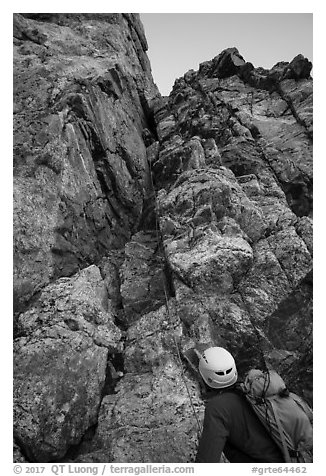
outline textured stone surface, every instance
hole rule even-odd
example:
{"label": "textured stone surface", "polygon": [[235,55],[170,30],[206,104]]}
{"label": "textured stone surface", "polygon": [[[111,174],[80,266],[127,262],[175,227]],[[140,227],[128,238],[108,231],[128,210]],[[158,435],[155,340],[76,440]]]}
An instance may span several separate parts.
{"label": "textured stone surface", "polygon": [[189,350],[213,344],[224,346],[234,354],[241,379],[249,368],[267,364],[280,372],[291,388],[312,402],[312,94],[311,63],[300,55],[288,63],[278,63],[270,70],[255,68],[233,47],[177,79],[169,98],[160,98],[151,78],[143,29],[137,14],[16,14],[14,26],[15,70],[15,287],[17,299],[15,354],[15,460],[94,462],[191,462],[194,457],[204,410],[202,389],[188,359]]}
{"label": "textured stone surface", "polygon": [[[291,374],[290,367],[300,362],[311,346],[311,322],[312,212],[312,81],[310,77],[311,63],[299,55],[290,63],[279,63],[270,70],[252,67],[233,47],[212,60],[201,64],[198,72],[191,70],[177,80],[168,100],[155,108],[155,116],[159,130],[165,130],[160,138],[160,150],[153,161],[154,181],[158,190],[158,209],[166,254],[174,276],[176,289],[182,289],[181,302],[188,311],[184,317],[188,332],[197,340],[223,343],[235,353],[243,370],[263,351],[269,364],[281,369],[300,393],[300,387],[311,387],[311,364],[301,372],[301,385]],[[196,160],[189,160],[189,143],[196,143]],[[297,335],[289,326],[295,323],[300,329]],[[228,333],[223,325],[229,322]],[[204,303],[208,312],[203,312]]]}
{"label": "textured stone surface", "polygon": [[14,259],[15,307],[19,311],[32,295],[53,279],[71,275],[79,269],[97,261],[111,249],[121,247],[131,235],[140,213],[148,185],[146,151],[142,135],[143,128],[148,126],[149,103],[158,93],[150,75],[150,66],[145,52],[147,46],[142,27],[137,14],[27,14],[14,16],[14,207],[15,211],[14,232]]}
{"label": "textured stone surface", "polygon": [[24,313],[20,315],[18,323],[19,335],[14,344],[15,359],[14,364],[14,436],[32,461],[47,461],[63,457],[70,446],[79,442],[88,428],[96,423],[99,406],[106,379],[107,361],[110,354],[121,351],[121,332],[115,325],[107,307],[107,291],[98,268],[94,265],[83,270],[72,278],[62,278],[44,288],[36,302]]}
{"label": "textured stone surface", "polygon": [[118,462],[178,462],[187,461],[194,456],[197,442],[197,423],[191,408],[184,380],[186,380],[193,399],[194,406],[199,419],[203,418],[203,404],[200,400],[198,386],[187,375],[183,375],[183,368],[178,359],[178,353],[176,345],[180,345],[182,331],[175,303],[170,301],[170,314],[164,306],[142,317],[128,328],[125,351],[125,376],[116,387],[117,394],[106,396],[103,400],[99,417],[99,425],[89,453],[78,457],[75,461],[97,461],[99,454],[102,461],[107,460]]}

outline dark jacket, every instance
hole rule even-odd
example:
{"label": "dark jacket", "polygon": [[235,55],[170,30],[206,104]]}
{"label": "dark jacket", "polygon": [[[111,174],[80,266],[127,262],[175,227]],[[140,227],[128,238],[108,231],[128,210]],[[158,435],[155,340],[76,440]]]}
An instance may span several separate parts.
{"label": "dark jacket", "polygon": [[211,397],[206,405],[203,431],[200,440],[196,460],[199,463],[219,463],[222,451],[231,463],[241,463],[245,462],[252,463],[258,462],[275,463],[285,462],[281,452],[250,406],[243,395],[234,390],[225,390]]}

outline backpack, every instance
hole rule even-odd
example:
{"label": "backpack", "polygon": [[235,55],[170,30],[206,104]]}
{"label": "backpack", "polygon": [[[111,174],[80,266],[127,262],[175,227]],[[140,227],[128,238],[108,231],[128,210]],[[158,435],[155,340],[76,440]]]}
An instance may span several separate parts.
{"label": "backpack", "polygon": [[313,440],[312,421],[312,411],[308,404],[295,394],[288,391],[282,378],[274,371],[263,371],[252,368],[247,375],[243,384],[241,384],[241,388],[247,400],[260,420],[271,435],[273,439],[282,451],[284,457],[286,462],[312,462],[312,444]]}

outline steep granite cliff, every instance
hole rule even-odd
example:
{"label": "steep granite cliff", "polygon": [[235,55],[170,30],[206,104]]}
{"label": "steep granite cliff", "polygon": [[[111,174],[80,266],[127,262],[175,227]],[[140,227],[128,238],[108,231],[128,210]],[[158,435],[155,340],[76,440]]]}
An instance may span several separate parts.
{"label": "steep granite cliff", "polygon": [[14,100],[15,136],[14,163],[15,189],[15,251],[15,305],[19,311],[39,289],[60,276],[68,276],[90,264],[97,262],[108,250],[120,248],[129,238],[141,213],[144,197],[148,188],[146,152],[142,136],[143,127],[150,127],[149,102],[159,93],[152,81],[148,59],[145,52],[147,48],[142,26],[137,16],[125,14],[91,15],[62,15],[32,14],[14,16],[15,95]]}
{"label": "steep granite cliff", "polygon": [[236,356],[240,378],[249,367],[262,364],[262,358],[281,373],[290,387],[312,401],[312,96],[311,62],[299,55],[290,63],[279,63],[268,71],[246,62],[235,48],[230,48],[177,80],[169,97],[162,98],[153,82],[146,52],[148,46],[137,14],[27,14],[14,16],[15,72],[15,155],[14,159],[15,195],[15,321],[14,414],[15,459],[32,461],[121,462],[190,462],[197,448],[198,425],[204,410],[199,384],[186,363],[186,351],[196,345],[222,344]]}

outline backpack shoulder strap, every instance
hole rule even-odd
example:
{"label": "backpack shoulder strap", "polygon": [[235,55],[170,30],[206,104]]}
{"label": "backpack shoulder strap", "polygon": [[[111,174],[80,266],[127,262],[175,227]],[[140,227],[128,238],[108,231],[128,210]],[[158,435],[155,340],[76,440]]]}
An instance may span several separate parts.
{"label": "backpack shoulder strap", "polygon": [[272,410],[274,414],[275,419],[278,429],[279,434],[281,439],[283,451],[283,453],[286,462],[292,462],[286,443],[284,435],[284,431],[281,423],[279,417],[278,413],[272,398],[270,399],[269,399]]}

